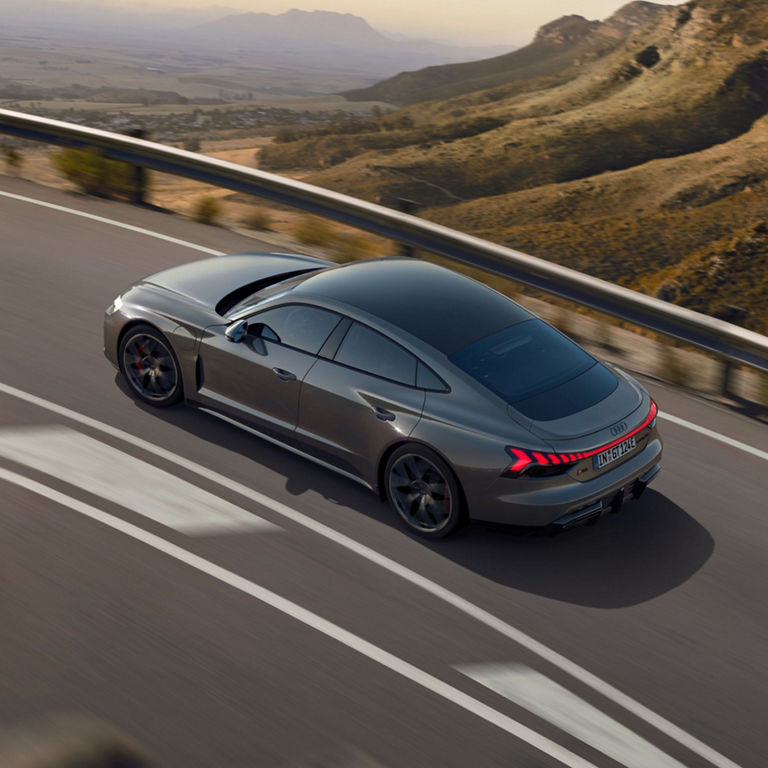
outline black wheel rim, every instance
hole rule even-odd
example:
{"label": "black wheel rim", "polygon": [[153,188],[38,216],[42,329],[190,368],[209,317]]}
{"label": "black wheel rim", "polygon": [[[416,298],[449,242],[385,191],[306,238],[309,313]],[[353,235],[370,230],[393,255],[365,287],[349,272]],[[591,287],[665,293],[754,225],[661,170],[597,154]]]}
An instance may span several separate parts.
{"label": "black wheel rim", "polygon": [[123,357],[123,367],[127,378],[132,387],[144,397],[150,400],[159,401],[167,400],[174,395],[178,385],[178,372],[171,352],[165,344],[155,337],[147,334],[136,334],[130,338],[124,346]]}
{"label": "black wheel rim", "polygon": [[389,489],[391,498],[397,510],[409,526],[424,532],[437,532],[447,525],[451,517],[453,502],[450,489],[442,472],[429,460],[417,454],[407,454],[397,459],[391,468],[389,476]]}

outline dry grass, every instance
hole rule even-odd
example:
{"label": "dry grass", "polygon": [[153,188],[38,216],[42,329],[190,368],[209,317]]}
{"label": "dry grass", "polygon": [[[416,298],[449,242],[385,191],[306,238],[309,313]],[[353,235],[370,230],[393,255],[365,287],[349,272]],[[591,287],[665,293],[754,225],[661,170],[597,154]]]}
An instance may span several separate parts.
{"label": "dry grass", "polygon": [[272,227],[273,221],[272,214],[266,209],[262,207],[256,207],[244,215],[239,221],[247,228],[262,231],[269,231]]}
{"label": "dry grass", "polygon": [[191,218],[196,222],[209,225],[219,225],[221,221],[222,211],[222,206],[218,199],[214,197],[206,196],[196,200],[192,207]]}
{"label": "dry grass", "polygon": [[329,246],[334,239],[335,234],[334,228],[327,220],[313,216],[302,216],[297,223],[293,233],[299,243],[304,245],[323,246]]}

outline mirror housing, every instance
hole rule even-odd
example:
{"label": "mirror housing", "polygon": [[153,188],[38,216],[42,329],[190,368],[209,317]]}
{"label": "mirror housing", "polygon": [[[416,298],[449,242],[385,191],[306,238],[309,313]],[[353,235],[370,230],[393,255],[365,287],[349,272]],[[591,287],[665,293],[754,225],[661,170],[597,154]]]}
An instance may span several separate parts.
{"label": "mirror housing", "polygon": [[231,342],[238,343],[244,340],[248,331],[248,325],[247,320],[243,319],[228,326],[225,332],[225,337]]}

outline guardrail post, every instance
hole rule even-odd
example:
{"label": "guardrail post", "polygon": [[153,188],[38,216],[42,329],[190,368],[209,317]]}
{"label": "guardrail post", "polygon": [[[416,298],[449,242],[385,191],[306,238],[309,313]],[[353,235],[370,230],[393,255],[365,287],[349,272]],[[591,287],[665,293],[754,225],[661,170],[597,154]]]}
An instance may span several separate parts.
{"label": "guardrail post", "polygon": [[[137,205],[144,205],[146,202],[146,194],[147,176],[146,169],[142,166],[137,165],[133,167],[133,186],[131,190],[131,202]],[[135,128],[128,131],[126,135],[136,138],[143,139],[147,138],[147,131],[143,128]]]}
{"label": "guardrail post", "polygon": [[[398,198],[396,202],[398,210],[404,213],[411,214],[416,214],[421,206],[415,201],[403,198]],[[404,257],[414,257],[414,247],[408,244],[400,242],[398,245],[400,255]]]}
{"label": "guardrail post", "polygon": [[[725,305],[713,313],[714,317],[733,324],[742,325],[748,314],[746,309],[733,305]],[[721,362],[720,394],[725,397],[732,397],[734,393],[732,391],[732,376],[734,365],[732,361],[724,358]]]}

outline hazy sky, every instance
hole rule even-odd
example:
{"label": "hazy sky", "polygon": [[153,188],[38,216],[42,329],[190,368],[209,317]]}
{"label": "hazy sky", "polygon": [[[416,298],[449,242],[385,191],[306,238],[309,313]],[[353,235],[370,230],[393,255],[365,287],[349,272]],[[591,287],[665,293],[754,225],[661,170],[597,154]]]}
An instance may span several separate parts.
{"label": "hazy sky", "polygon": [[91,0],[92,3],[115,5],[128,9],[155,10],[172,7],[178,8],[205,7],[218,5],[256,12],[280,13],[293,8],[304,10],[328,10],[352,13],[364,18],[377,29],[405,34],[409,36],[427,36],[433,39],[444,39],[456,42],[499,44],[521,44],[532,39],[537,27],[563,15],[576,13],[591,19],[604,19],[628,0],[524,0],[307,0],[200,0]]}

